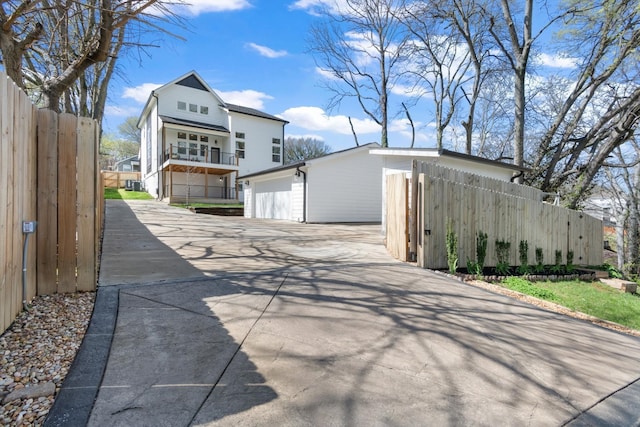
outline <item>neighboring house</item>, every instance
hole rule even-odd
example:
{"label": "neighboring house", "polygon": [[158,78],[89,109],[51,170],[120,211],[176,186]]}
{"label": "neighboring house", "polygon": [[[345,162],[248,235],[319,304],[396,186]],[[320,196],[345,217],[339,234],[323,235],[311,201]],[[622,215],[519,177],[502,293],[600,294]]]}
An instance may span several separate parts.
{"label": "neighboring house", "polygon": [[138,126],[141,130],[141,171],[144,188],[156,197],[170,202],[193,201],[219,201],[242,200],[242,188],[236,180],[237,176],[275,167],[283,164],[284,127],[288,122],[275,116],[251,108],[225,103],[206,83],[197,73],[192,71],[152,91],[138,122]]}
{"label": "neighboring house", "polygon": [[368,151],[380,145],[373,143],[333,153],[320,157],[239,177],[244,183],[244,196],[245,218],[256,218],[279,219],[315,223],[350,222],[372,222],[379,223],[381,219],[381,188],[382,158],[370,155]]}
{"label": "neighboring house", "polygon": [[119,161],[115,163],[112,169],[115,171],[126,172],[140,172],[140,163],[139,156],[137,155]]}

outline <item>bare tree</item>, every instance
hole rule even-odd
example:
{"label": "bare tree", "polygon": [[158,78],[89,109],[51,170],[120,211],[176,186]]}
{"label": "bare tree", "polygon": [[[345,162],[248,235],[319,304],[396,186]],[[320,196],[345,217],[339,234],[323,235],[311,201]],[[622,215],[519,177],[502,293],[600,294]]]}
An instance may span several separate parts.
{"label": "bare tree", "polygon": [[[556,22],[571,13],[566,10],[547,20],[538,32],[534,34],[532,21],[534,0],[523,0],[521,10],[512,9],[513,3],[508,0],[500,0],[500,12],[494,11],[489,4],[485,11],[489,20],[489,30],[492,35],[497,46],[513,73],[514,103],[514,113],[513,164],[523,166],[524,162],[525,123],[526,115],[526,79],[529,66],[529,62],[533,47],[535,41]],[[517,19],[522,19],[520,31],[518,29]],[[521,183],[521,177],[516,179]]]}
{"label": "bare tree", "polygon": [[329,109],[334,108],[346,99],[355,99],[364,112],[381,127],[381,146],[388,147],[389,94],[397,73],[397,68],[402,58],[402,52],[407,38],[395,14],[402,0],[345,0],[340,2],[334,2],[332,7],[322,8],[321,15],[325,19],[312,27],[310,34],[310,50],[320,68],[331,75],[331,79],[327,80],[326,85],[334,94],[329,103]]}
{"label": "bare tree", "polygon": [[631,139],[640,119],[640,69],[637,62],[638,48],[640,44],[640,12],[635,1],[601,1],[596,4],[576,0],[574,13],[563,29],[563,42],[565,48],[581,59],[576,68],[577,72],[566,87],[563,100],[555,109],[552,121],[539,141],[536,154],[531,163],[534,171],[529,181],[546,191],[555,191],[572,186],[571,191],[564,191],[568,196],[568,206],[575,207],[586,196],[595,177],[613,150]]}
{"label": "bare tree", "polygon": [[158,23],[170,21],[180,22],[169,10],[166,2],[159,0],[129,0],[118,2],[111,0],[90,0],[86,1],[70,0],[4,0],[0,11],[0,50],[7,74],[15,83],[36,99],[40,99],[43,106],[58,111],[62,110],[89,115],[87,109],[93,109],[95,118],[102,118],[106,96],[106,84],[113,72],[118,52],[127,43],[125,31],[132,22],[142,23],[155,30],[160,30]]}
{"label": "bare tree", "polygon": [[319,157],[328,154],[332,151],[331,147],[322,141],[312,138],[293,138],[289,137],[285,139],[284,150],[284,163],[289,164]]}
{"label": "bare tree", "polygon": [[616,221],[617,265],[618,269],[633,277],[640,275],[640,145],[635,137],[622,147],[617,147],[614,151],[611,159],[603,167],[605,179],[602,185],[604,197],[610,199]]}

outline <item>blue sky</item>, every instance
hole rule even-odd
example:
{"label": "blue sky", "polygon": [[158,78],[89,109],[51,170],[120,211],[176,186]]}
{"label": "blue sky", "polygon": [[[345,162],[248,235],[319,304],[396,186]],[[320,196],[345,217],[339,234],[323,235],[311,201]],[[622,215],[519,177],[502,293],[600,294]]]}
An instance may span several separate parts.
{"label": "blue sky", "polygon": [[[348,119],[351,116],[360,143],[379,142],[380,128],[354,103],[344,103],[337,109],[325,110],[332,94],[322,86],[323,78],[308,50],[309,27],[315,18],[313,8],[329,0],[188,0],[191,6],[180,8],[180,14],[187,19],[188,29],[168,28],[184,37],[185,41],[156,34],[147,34],[144,41],[160,44],[160,48],[148,48],[148,55],[130,55],[119,58],[120,76],[115,76],[111,83],[104,124],[106,132],[114,131],[128,117],[139,115],[152,90],[195,69],[226,102],[252,107],[283,118],[290,122],[285,128],[285,136],[312,137],[322,140],[334,150],[341,150],[355,145]],[[433,128],[423,104],[411,110],[417,133],[415,147],[435,147]],[[410,127],[402,112],[394,109],[389,125],[389,145],[397,147],[408,146],[410,142]],[[571,67],[572,63],[562,64],[556,56],[541,56],[542,65],[558,68]]]}
{"label": "blue sky", "polygon": [[[306,53],[309,24],[316,18],[308,11],[315,1],[233,0],[190,0],[194,6],[180,12],[188,19],[189,31],[178,31],[187,41],[164,37],[161,48],[148,49],[149,56],[120,58],[119,67],[124,77],[115,76],[111,83],[104,126],[107,131],[114,131],[128,116],[138,116],[152,89],[168,82],[192,70],[198,72],[225,101],[255,108],[282,117],[290,122],[285,129],[285,136],[309,136],[321,139],[335,150],[351,147],[355,145],[346,116],[351,115],[357,129],[360,144],[379,140],[379,128],[355,106],[344,105],[330,113],[324,111],[331,95],[320,84],[322,78],[311,55]],[[153,35],[151,39],[157,39],[159,35]]]}

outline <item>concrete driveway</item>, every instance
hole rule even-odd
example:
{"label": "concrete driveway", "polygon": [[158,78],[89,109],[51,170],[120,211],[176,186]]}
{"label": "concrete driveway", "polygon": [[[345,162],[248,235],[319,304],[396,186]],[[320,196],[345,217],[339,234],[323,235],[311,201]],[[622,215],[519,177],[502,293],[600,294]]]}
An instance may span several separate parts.
{"label": "concrete driveway", "polygon": [[[586,425],[638,425],[640,421],[640,339],[557,314],[393,260],[384,249],[378,225],[321,225],[197,215],[156,202],[108,201],[98,303],[88,335],[82,353],[94,349],[93,356],[79,357],[61,393],[60,404],[49,425],[83,411],[80,403],[64,408],[65,397],[97,395],[95,403],[84,404],[90,426],[253,426],[257,425],[304,426],[529,425],[533,426]],[[89,370],[107,363],[103,375]],[[108,348],[103,358],[96,349]]]}

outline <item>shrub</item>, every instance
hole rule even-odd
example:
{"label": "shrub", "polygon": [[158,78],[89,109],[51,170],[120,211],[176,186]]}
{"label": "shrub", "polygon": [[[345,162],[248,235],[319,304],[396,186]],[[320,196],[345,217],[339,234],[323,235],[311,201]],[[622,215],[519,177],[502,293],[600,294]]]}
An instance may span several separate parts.
{"label": "shrub", "polygon": [[566,272],[569,273],[573,273],[575,270],[575,266],[573,262],[574,260],[574,251],[572,250],[568,250],[567,255]]}
{"label": "shrub", "polygon": [[454,274],[456,272],[458,263],[458,255],[457,251],[458,247],[457,235],[453,229],[452,221],[448,218],[447,223],[446,238],[447,260],[450,274]]}
{"label": "shrub", "polygon": [[480,269],[478,274],[482,273],[486,257],[487,246],[488,240],[487,241],[488,236],[487,234],[482,232],[483,231],[478,231],[476,238],[477,267]]}
{"label": "shrub", "polygon": [[536,247],[535,250],[536,265],[534,269],[536,273],[542,273],[544,270],[544,264],[543,249],[539,247]]}
{"label": "shrub", "polygon": [[555,253],[555,262],[553,266],[551,267],[551,271],[557,274],[560,274],[564,272],[564,268],[562,264],[562,251],[560,250],[556,250]]}
{"label": "shrub", "polygon": [[509,252],[511,243],[506,241],[500,240],[495,240],[496,248],[496,255],[497,261],[496,268],[496,272],[501,275],[509,275],[510,271]]}
{"label": "shrub", "polygon": [[528,264],[528,244],[527,240],[521,240],[519,244],[519,253],[520,265],[518,268],[518,273],[524,275],[529,274],[531,270]]}

